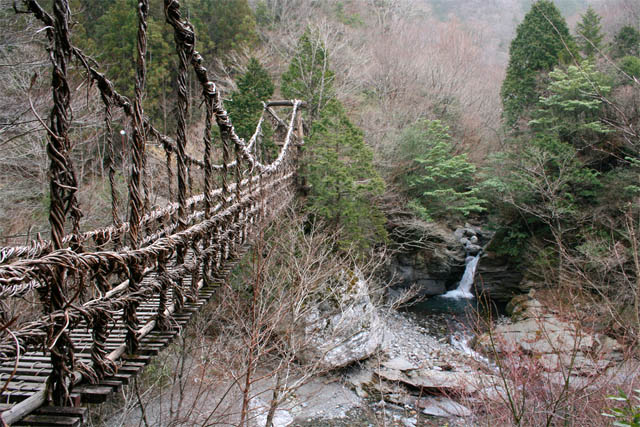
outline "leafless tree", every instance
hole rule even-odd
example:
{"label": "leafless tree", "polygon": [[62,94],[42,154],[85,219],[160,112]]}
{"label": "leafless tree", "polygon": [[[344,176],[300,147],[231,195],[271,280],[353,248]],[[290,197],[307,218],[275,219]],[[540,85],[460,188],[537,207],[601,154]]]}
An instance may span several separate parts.
{"label": "leafless tree", "polygon": [[[336,239],[317,228],[305,231],[303,219],[293,214],[267,229],[259,231],[254,246],[229,280],[221,285],[213,299],[196,321],[171,349],[163,354],[142,377],[140,388],[130,387],[120,410],[108,418],[119,421],[113,425],[213,425],[221,423],[245,426],[255,422],[257,418],[271,427],[277,409],[290,400],[297,390],[313,378],[326,372],[328,368],[321,357],[304,359],[300,356],[316,343],[314,336],[303,333],[306,326],[314,319],[319,306],[332,306],[337,313],[348,308],[340,303],[343,293],[348,293],[356,270],[367,280],[371,280],[371,269],[379,264],[379,257],[371,257],[376,262],[358,263],[350,254],[336,251]],[[350,325],[338,323],[334,334],[344,333]]]}

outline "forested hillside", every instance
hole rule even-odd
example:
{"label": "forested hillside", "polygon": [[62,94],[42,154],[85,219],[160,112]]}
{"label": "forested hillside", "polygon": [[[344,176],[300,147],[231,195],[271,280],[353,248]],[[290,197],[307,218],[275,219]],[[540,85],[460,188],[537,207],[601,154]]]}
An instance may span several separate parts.
{"label": "forested hillside", "polygon": [[[182,0],[182,8],[197,32],[196,46],[215,81],[239,136],[247,140],[252,136],[266,99],[303,99],[306,138],[300,165],[300,196],[290,240],[303,247],[312,229],[322,236],[322,254],[351,274],[352,289],[359,265],[386,251],[412,245],[432,249],[431,230],[461,227],[465,223],[492,230],[486,249],[520,272],[527,289],[553,290],[556,303],[583,307],[576,320],[620,341],[635,359],[640,338],[640,3],[636,0],[318,0]],[[49,234],[49,191],[46,123],[51,107],[51,75],[44,31],[19,1],[0,0],[0,137],[0,245],[19,245]],[[87,81],[82,64],[71,62],[70,67],[73,156],[83,212],[82,230],[127,219],[127,173],[131,165],[131,125],[118,113],[106,125],[97,90]],[[72,41],[112,80],[118,93],[134,98],[137,0],[70,0]],[[173,32],[166,23],[162,1],[151,1],[144,110],[159,130],[175,139],[177,116],[177,61]],[[150,140],[146,197],[149,208],[166,205],[175,195],[164,167],[176,161]],[[187,154],[200,154],[205,108],[198,99],[202,89],[193,75],[185,84],[189,95]],[[260,140],[260,158],[273,159],[277,154],[273,128],[265,124]],[[189,176],[190,195],[203,191],[203,181],[195,167]],[[225,160],[218,130],[212,132],[216,164]],[[106,138],[115,138],[117,151],[110,151]],[[111,206],[112,193],[120,201]],[[288,262],[277,260],[274,269]],[[305,252],[296,246],[291,254]],[[40,1],[49,10],[51,1]]]}

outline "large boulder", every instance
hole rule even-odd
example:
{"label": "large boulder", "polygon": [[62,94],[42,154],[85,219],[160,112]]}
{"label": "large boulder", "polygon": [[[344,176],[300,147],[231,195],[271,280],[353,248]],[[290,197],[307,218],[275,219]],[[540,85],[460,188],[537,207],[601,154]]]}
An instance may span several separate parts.
{"label": "large boulder", "polygon": [[371,299],[367,281],[356,275],[349,274],[350,278],[333,290],[334,294],[316,307],[312,308],[304,320],[294,330],[293,343],[299,350],[296,357],[304,363],[315,364],[325,371],[346,366],[369,357],[378,349],[383,340],[384,328],[376,306]]}
{"label": "large boulder", "polygon": [[476,293],[483,294],[500,301],[509,301],[513,296],[526,293],[529,289],[519,269],[505,256],[500,256],[494,251],[485,249],[493,237],[494,233],[468,223],[452,231],[437,223],[412,220],[397,224],[392,235],[398,246],[398,251],[389,264],[389,280],[394,283],[393,288],[397,293],[414,287],[419,297],[429,297],[443,294],[456,287],[464,272],[466,257],[482,254],[476,273]]}
{"label": "large boulder", "polygon": [[594,375],[617,363],[622,361],[622,347],[613,339],[602,334],[592,333],[576,322],[563,319],[551,309],[533,297],[536,291],[531,291],[529,295],[515,298],[508,308],[512,315],[512,321],[498,325],[492,331],[479,337],[476,343],[487,353],[497,355],[504,354],[532,357],[539,362],[541,368],[548,372],[565,372],[569,367],[573,377]]}

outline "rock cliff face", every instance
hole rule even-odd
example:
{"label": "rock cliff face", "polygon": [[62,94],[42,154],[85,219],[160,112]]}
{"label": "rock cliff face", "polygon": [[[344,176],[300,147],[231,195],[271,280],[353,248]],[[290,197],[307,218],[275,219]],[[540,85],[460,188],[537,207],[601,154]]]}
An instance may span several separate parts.
{"label": "rock cliff face", "polygon": [[506,257],[502,257],[491,251],[486,251],[480,261],[476,274],[475,286],[478,294],[485,293],[493,299],[501,301],[509,301],[512,297],[529,291],[529,286],[522,280],[523,276],[516,266],[512,265]]}
{"label": "rock cliff face", "polygon": [[463,273],[465,264],[465,252],[463,247],[449,230],[434,223],[417,223],[405,224],[399,240],[406,240],[410,242],[400,241],[400,252],[391,260],[389,268],[389,278],[397,290],[407,289],[413,286],[418,286],[420,296],[433,296],[443,294],[449,289],[453,288]]}
{"label": "rock cliff face", "polygon": [[[399,241],[401,250],[390,262],[389,271],[389,279],[393,281],[395,291],[401,291],[417,285],[419,296],[427,297],[440,295],[456,287],[464,272],[466,256],[476,256],[492,237],[492,233],[468,224],[452,232],[436,224],[414,224],[412,230],[403,230],[402,237],[410,236],[420,242],[419,244],[407,244]],[[507,301],[513,297],[528,290],[522,282],[522,274],[509,262],[508,258],[498,256],[493,252],[482,252],[476,275],[475,288],[477,294],[484,293],[497,300]]]}

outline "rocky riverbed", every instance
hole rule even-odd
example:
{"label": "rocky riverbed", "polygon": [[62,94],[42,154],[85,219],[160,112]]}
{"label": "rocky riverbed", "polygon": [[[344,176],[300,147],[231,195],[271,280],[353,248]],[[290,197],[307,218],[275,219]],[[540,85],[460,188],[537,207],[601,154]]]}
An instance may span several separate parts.
{"label": "rocky riverbed", "polygon": [[445,421],[451,425],[466,425],[465,418],[471,415],[471,410],[448,396],[473,393],[483,386],[477,379],[483,378],[489,384],[488,368],[461,349],[450,345],[445,317],[425,318],[418,322],[411,313],[388,312],[381,316],[385,333],[380,349],[373,357],[332,376],[313,380],[296,394],[296,398],[287,403],[280,412],[282,425],[309,426],[360,426],[379,425],[384,418],[386,425],[410,426],[427,425],[441,425]]}
{"label": "rocky riverbed", "polygon": [[[332,386],[342,390],[345,396],[351,396],[348,403],[325,398],[315,407],[299,405],[298,409],[292,409],[291,425],[308,426],[367,426],[380,425],[411,426],[472,425],[480,414],[476,412],[492,402],[503,404],[506,398],[505,383],[496,366],[482,355],[451,339],[451,315],[434,315],[422,316],[409,313],[389,312],[382,316],[385,332],[381,347],[375,355],[335,376]],[[637,376],[640,368],[637,362],[622,359],[622,348],[614,339],[598,334],[589,333],[574,322],[561,319],[549,308],[545,308],[534,298],[532,293],[515,301],[511,308],[514,318],[500,317],[492,329],[496,347],[488,353],[516,352],[539,366],[551,380],[571,366],[570,387],[588,388],[593,392],[602,392],[608,387],[621,387]],[[477,338],[477,347],[486,350],[488,334]],[[512,392],[517,385],[506,378],[507,386]],[[340,408],[340,414],[335,412],[336,407]]]}

